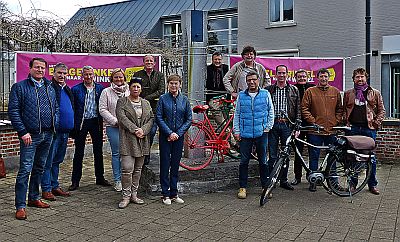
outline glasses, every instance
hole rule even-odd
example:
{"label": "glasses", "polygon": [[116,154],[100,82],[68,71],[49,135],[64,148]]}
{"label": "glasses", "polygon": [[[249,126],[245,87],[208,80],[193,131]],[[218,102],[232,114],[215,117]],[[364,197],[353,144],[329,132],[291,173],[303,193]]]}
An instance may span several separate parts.
{"label": "glasses", "polygon": [[257,81],[259,79],[257,78],[251,78],[247,79],[247,81]]}

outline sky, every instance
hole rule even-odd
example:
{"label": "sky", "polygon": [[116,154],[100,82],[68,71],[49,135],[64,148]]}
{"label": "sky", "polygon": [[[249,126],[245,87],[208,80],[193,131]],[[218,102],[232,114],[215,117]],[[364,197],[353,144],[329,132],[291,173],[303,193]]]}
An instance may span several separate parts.
{"label": "sky", "polygon": [[[120,2],[123,0],[61,0],[63,1],[57,0],[58,1],[50,0],[3,0],[7,5],[9,9],[14,13],[19,14],[22,12],[24,14],[28,13],[32,8],[33,10],[32,4],[38,9],[45,10],[49,12],[54,13],[56,18],[61,18],[65,22],[73,16],[80,8],[101,5],[111,3]],[[47,16],[44,11],[40,16]],[[22,6],[22,11],[20,10]]]}

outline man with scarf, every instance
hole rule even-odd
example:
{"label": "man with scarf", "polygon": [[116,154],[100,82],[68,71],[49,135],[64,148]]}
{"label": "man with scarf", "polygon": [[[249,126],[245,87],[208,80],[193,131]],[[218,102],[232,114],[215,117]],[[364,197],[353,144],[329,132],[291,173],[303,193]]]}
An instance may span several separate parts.
{"label": "man with scarf", "polygon": [[[370,137],[375,140],[376,138],[377,131],[380,127],[385,115],[385,110],[381,93],[377,90],[369,86],[367,82],[368,74],[364,68],[358,68],[353,71],[352,77],[354,84],[354,88],[347,90],[344,94],[344,118],[348,126],[352,126],[347,135],[361,135]],[[372,166],[371,175],[368,181],[369,190],[372,194],[379,195],[379,191],[376,187],[378,183],[376,177],[376,160],[374,156],[372,159]]]}
{"label": "man with scarf", "polygon": [[[318,82],[317,86],[310,88],[306,90],[303,98],[301,107],[302,111],[302,116],[305,121],[310,124],[315,124],[324,127],[324,130],[320,132],[310,132],[308,135],[308,142],[317,146],[326,145],[326,146],[334,142],[335,138],[332,131],[333,127],[342,122],[342,116],[343,110],[340,92],[336,87],[329,85],[330,72],[325,68],[321,68],[317,74]],[[309,167],[312,171],[316,171],[318,168],[318,162],[320,154],[320,149],[311,147],[309,149]],[[316,192],[316,183],[310,183],[309,191]]]}

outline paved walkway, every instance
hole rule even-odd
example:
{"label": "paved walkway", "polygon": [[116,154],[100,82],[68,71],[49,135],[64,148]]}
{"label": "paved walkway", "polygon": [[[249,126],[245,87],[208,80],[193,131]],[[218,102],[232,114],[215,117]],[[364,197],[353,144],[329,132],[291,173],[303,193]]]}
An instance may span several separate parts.
{"label": "paved walkway", "polygon": [[[320,186],[317,192],[311,193],[307,190],[308,186],[303,182],[294,191],[286,191],[279,188],[274,191],[272,199],[262,209],[258,205],[260,188],[250,188],[248,199],[244,200],[236,199],[236,190],[217,193],[180,196],[185,200],[184,204],[163,205],[159,197],[145,197],[145,206],[131,204],[124,210],[116,208],[121,195],[109,188],[94,185],[92,161],[86,160],[81,187],[68,198],[60,198],[51,203],[51,209],[27,208],[28,218],[25,222],[14,219],[14,191],[15,173],[8,174],[7,179],[0,179],[0,241],[163,241],[331,241],[400,241],[400,214],[399,210],[400,190],[400,165],[382,165],[378,167],[378,176],[381,195],[377,196],[371,194],[366,190],[355,196],[352,204],[349,199],[327,194]],[[61,185],[65,188],[69,185],[70,161],[62,167]],[[111,168],[106,166],[106,177],[111,180]]]}

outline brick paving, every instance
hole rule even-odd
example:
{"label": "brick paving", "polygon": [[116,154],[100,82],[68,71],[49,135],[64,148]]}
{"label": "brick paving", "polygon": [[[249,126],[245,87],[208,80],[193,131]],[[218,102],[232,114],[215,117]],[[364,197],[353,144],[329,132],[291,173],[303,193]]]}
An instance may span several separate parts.
{"label": "brick paving", "polygon": [[[51,203],[51,209],[27,208],[28,218],[25,222],[14,219],[14,194],[15,172],[8,174],[6,179],[0,179],[0,241],[171,241],[400,241],[400,229],[399,208],[400,192],[398,188],[400,181],[400,165],[391,165],[385,164],[378,166],[378,178],[381,195],[377,196],[370,194],[366,189],[353,198],[353,204],[349,199],[327,194],[321,186],[316,193],[309,193],[307,184],[302,183],[293,191],[287,191],[280,188],[274,189],[273,198],[263,207],[258,207],[260,189],[256,187],[250,188],[247,200],[236,199],[236,190],[205,194],[183,194],[184,204],[163,205],[159,196],[144,196],[145,205],[130,204],[125,210],[116,208],[121,196],[110,187],[95,186],[92,160],[85,160],[83,177],[79,190],[73,192],[71,197],[58,199]],[[71,169],[71,160],[62,165],[60,180],[62,187],[68,188]],[[111,169],[108,160],[106,167],[106,178],[111,181]]]}

